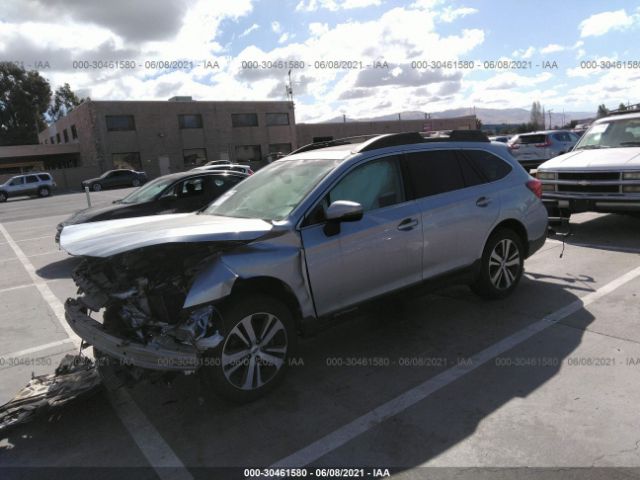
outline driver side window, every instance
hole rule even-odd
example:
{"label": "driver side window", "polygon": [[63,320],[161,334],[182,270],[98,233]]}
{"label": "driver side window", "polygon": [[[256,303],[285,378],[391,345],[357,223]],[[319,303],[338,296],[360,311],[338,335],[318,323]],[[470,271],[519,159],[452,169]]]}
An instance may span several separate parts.
{"label": "driver side window", "polygon": [[405,197],[398,157],[393,156],[373,161],[357,167],[340,180],[314,209],[308,217],[307,226],[324,222],[324,212],[331,203],[340,200],[352,201],[361,204],[365,213],[377,209],[397,204],[405,201]]}

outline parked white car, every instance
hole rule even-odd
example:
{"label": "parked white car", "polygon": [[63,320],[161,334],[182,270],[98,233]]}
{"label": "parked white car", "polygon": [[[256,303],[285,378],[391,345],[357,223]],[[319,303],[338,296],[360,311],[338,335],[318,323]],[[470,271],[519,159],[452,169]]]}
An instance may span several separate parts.
{"label": "parked white car", "polygon": [[552,221],[570,217],[572,213],[590,211],[614,213],[640,212],[640,113],[632,113],[602,118],[593,123],[572,151],[543,163],[538,169],[537,176],[542,182],[543,200]]}

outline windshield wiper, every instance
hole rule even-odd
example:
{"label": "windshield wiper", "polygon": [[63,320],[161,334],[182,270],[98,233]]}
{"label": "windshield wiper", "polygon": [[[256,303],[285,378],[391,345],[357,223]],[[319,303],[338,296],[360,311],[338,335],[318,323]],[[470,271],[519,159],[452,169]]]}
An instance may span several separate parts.
{"label": "windshield wiper", "polygon": [[624,142],[621,142],[620,145],[623,146],[640,146],[640,141],[628,141]]}

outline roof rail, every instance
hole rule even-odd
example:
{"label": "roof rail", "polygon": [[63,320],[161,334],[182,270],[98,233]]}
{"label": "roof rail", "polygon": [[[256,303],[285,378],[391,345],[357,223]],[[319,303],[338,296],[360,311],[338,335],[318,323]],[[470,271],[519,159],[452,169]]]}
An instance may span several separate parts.
{"label": "roof rail", "polygon": [[318,142],[311,143],[303,146],[295,150],[288,155],[290,155],[327,147],[362,143],[373,138],[380,136],[379,134],[373,134],[371,135],[367,135],[347,137],[338,139]]}
{"label": "roof rail", "polygon": [[411,144],[438,142],[490,142],[486,134],[479,130],[452,130],[448,131],[424,132],[407,132],[387,134],[368,135],[349,137],[327,141],[312,143],[299,148],[291,153],[290,155],[327,147],[352,144],[360,144],[354,151],[355,153],[396,146]]}
{"label": "roof rail", "polygon": [[362,146],[357,149],[357,153],[377,149],[408,144],[412,144],[436,142],[490,142],[486,134],[479,130],[452,130],[448,131],[428,132],[410,132],[381,135],[366,142]]}

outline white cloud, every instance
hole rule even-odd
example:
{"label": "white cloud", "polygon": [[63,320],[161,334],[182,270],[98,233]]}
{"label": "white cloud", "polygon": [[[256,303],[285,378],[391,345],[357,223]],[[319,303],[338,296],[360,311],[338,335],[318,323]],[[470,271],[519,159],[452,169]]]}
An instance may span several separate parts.
{"label": "white cloud", "polygon": [[582,21],[579,26],[581,37],[596,36],[601,36],[612,30],[623,30],[633,25],[638,19],[638,15],[628,15],[624,9],[605,12],[593,15]]}
{"label": "white cloud", "polygon": [[382,0],[301,0],[296,6],[296,11],[301,11],[312,12],[321,9],[325,9],[331,11],[346,10],[351,9],[362,8],[381,5]]}
{"label": "white cloud", "polygon": [[446,7],[440,14],[440,19],[445,22],[449,23],[454,21],[459,18],[469,15],[477,13],[478,11],[477,9],[469,7],[454,8],[450,7]]}
{"label": "white cloud", "polygon": [[253,24],[240,34],[240,37],[244,37],[248,35],[254,31],[260,28],[261,27],[257,24],[255,23]]}
{"label": "white cloud", "polygon": [[536,49],[532,46],[531,46],[526,49],[521,49],[517,50],[512,53],[512,56],[518,58],[527,59],[531,58],[536,51]]}
{"label": "white cloud", "polygon": [[280,33],[282,29],[281,24],[277,21],[273,21],[271,24],[271,28],[274,33]]}
{"label": "white cloud", "polygon": [[550,44],[540,49],[541,54],[546,54],[559,52],[565,50],[565,47],[561,45],[557,44]]}
{"label": "white cloud", "polygon": [[279,37],[278,42],[280,44],[286,43],[289,38],[290,38],[290,34],[286,32]]}
{"label": "white cloud", "polygon": [[309,31],[312,36],[320,36],[328,32],[329,31],[329,27],[327,23],[324,23],[314,22],[309,24]]}

